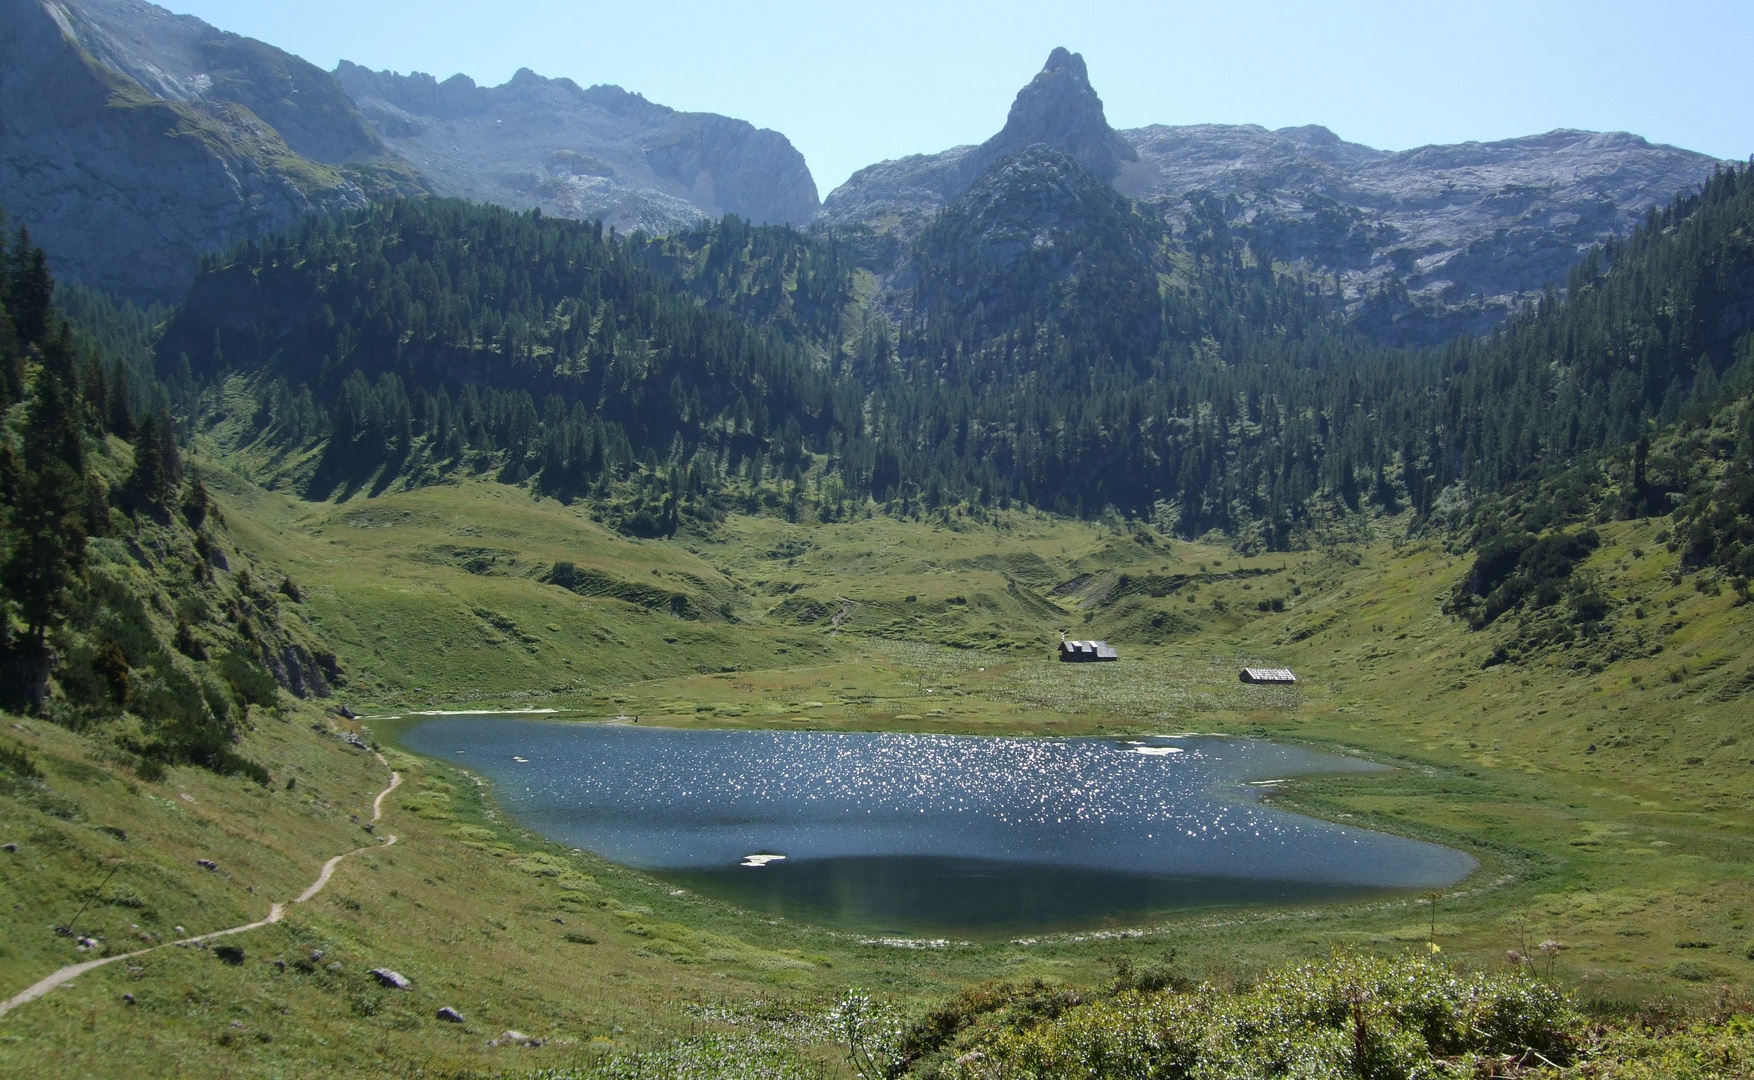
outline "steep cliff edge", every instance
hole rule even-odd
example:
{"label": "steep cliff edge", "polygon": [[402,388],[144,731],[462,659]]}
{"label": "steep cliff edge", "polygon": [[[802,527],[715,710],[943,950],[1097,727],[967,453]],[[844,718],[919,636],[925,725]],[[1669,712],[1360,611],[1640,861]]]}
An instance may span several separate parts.
{"label": "steep cliff edge", "polygon": [[289,54],[136,0],[0,0],[0,206],[50,250],[55,273],[135,298],[172,298],[191,281],[201,256],[246,238],[270,234],[310,211],[360,205],[377,192],[418,190],[418,182],[398,163],[387,162],[383,148],[329,75]]}
{"label": "steep cliff edge", "polygon": [[715,114],[678,112],[611,85],[582,88],[570,80],[545,78],[525,69],[500,87],[482,87],[460,74],[440,82],[430,75],[375,72],[343,60],[335,75],[384,141],[431,181],[441,194],[581,219],[600,219],[621,229],[664,233],[731,212],[759,224],[805,224],[819,209],[816,187],[804,159],[783,135]]}

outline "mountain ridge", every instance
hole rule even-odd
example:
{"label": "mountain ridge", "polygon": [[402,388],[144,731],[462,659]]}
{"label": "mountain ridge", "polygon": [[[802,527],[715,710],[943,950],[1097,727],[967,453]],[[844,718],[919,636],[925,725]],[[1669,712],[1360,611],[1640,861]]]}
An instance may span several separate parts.
{"label": "mountain ridge", "polygon": [[570,79],[542,77],[525,67],[499,87],[482,87],[461,73],[441,82],[429,74],[373,71],[344,60],[333,73],[384,142],[431,179],[440,194],[580,219],[600,219],[625,231],[671,232],[729,213],[763,224],[805,224],[820,206],[806,160],[782,134],[717,114],[681,112],[610,85],[583,88]]}
{"label": "mountain ridge", "polygon": [[309,213],[362,206],[376,195],[419,191],[419,183],[390,159],[325,73],[289,54],[136,0],[0,0],[0,205],[47,246],[55,273],[139,300],[173,298],[192,280],[201,257],[245,239],[269,235]]}
{"label": "mountain ridge", "polygon": [[[57,275],[139,301],[170,301],[188,287],[203,256],[284,230],[301,216],[359,208],[377,198],[437,192],[656,232],[671,232],[730,212],[758,222],[804,224],[820,205],[806,162],[783,135],[716,114],[678,112],[612,86],[586,88],[522,71],[503,87],[481,88],[462,76],[444,82],[372,72],[344,62],[333,74],[289,53],[142,0],[0,0],[0,206],[45,244]],[[419,135],[434,123],[419,112],[423,93],[447,125],[478,123],[471,157],[462,168],[422,144]],[[493,131],[502,122],[559,130],[563,140],[512,152]]]}
{"label": "mountain ridge", "polygon": [[1256,125],[1155,125],[1118,132],[1109,127],[1080,55],[1057,47],[1044,67],[1019,94],[1003,129],[984,143],[875,163],[827,195],[815,222],[825,229],[893,236],[888,258],[897,258],[934,217],[963,194],[996,157],[1035,144],[1055,145],[1184,232],[1208,216],[1198,204],[1214,199],[1226,223],[1264,256],[1331,278],[1351,314],[1378,339],[1393,344],[1427,344],[1459,334],[1486,333],[1528,295],[1557,282],[1591,246],[1629,235],[1647,211],[1697,187],[1725,164],[1709,156],[1651,142],[1630,133],[1562,130],[1510,139],[1385,151],[1347,141],[1318,124],[1272,131]]}

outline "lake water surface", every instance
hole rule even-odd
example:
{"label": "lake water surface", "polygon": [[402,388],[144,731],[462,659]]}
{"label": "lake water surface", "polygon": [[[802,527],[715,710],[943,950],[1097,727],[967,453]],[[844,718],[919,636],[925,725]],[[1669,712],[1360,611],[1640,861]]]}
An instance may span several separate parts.
{"label": "lake water surface", "polygon": [[490,717],[444,717],[414,724],[398,740],[410,750],[459,762],[493,780],[499,802],[523,824],[555,840],[751,908],[870,932],[998,934],[1134,923],[1195,906],[1304,903],[1450,886],[1474,870],[1472,857],[1442,846],[1307,818],[1263,803],[1255,783],[1306,774],[1380,771],[1383,767],[1353,758],[1254,740],[1209,737],[1021,738],[895,734],[688,730]]}

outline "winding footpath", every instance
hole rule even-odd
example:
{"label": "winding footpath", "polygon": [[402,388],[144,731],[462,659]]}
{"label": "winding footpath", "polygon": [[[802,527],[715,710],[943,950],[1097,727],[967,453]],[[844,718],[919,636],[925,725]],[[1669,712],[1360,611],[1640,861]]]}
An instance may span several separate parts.
{"label": "winding footpath", "polygon": [[[276,923],[282,919],[288,905],[284,903],[273,903],[264,919],[242,925],[185,938],[132,952],[92,960],[59,969],[13,997],[0,1002],[0,1017],[89,971],[117,961],[135,958],[164,948],[197,944],[245,932]],[[339,864],[348,857],[374,848],[368,845],[333,857],[324,863],[316,880],[290,903],[301,904],[313,898],[325,888]],[[402,775],[392,769],[390,784],[374,799],[372,819],[374,824],[381,819],[383,800],[402,784]],[[387,847],[397,843],[395,835],[386,835],[377,847]],[[389,762],[378,752],[377,760],[387,768]]]}

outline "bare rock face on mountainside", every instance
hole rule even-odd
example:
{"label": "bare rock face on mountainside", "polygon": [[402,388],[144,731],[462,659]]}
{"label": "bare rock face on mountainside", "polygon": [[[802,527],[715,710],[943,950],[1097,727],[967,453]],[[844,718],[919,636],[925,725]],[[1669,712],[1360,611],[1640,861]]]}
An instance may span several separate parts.
{"label": "bare rock face on mountainside", "polygon": [[403,167],[388,161],[383,147],[330,75],[288,53],[138,0],[0,0],[0,206],[50,251],[54,272],[135,298],[173,298],[192,278],[200,257],[242,239],[273,233],[312,210],[361,205],[376,194],[419,189]]}
{"label": "bare rock face on mountainside", "polygon": [[462,74],[440,82],[428,75],[375,72],[344,61],[335,74],[383,140],[428,178],[439,193],[579,219],[601,219],[622,229],[664,233],[731,212],[759,224],[804,224],[820,205],[806,161],[783,135],[715,114],[678,112],[612,86],[581,87],[568,79],[548,79],[523,69],[501,87],[481,87]]}
{"label": "bare rock face on mountainside", "polygon": [[1107,124],[1101,100],[1092,88],[1082,56],[1056,47],[1042,70],[1017,94],[1003,130],[979,146],[962,146],[934,155],[917,155],[873,165],[860,171],[829,195],[817,220],[836,227],[866,226],[910,238],[922,231],[940,211],[966,192],[995,161],[1037,145],[1060,151],[1104,180],[1113,182],[1124,164],[1137,160],[1137,151]]}
{"label": "bare rock face on mountainside", "polygon": [[1208,194],[1220,200],[1223,217],[1274,256],[1339,277],[1362,325],[1383,339],[1415,344],[1490,328],[1525,294],[1563,283],[1570,268],[1591,245],[1629,234],[1647,210],[1699,185],[1721,164],[1713,158],[1620,133],[1562,131],[1495,142],[1431,146],[1393,153],[1346,142],[1320,126],[1267,131],[1256,126],[1203,125],[1186,127],[1152,126],[1123,133],[1139,153],[1116,180],[1123,194],[1166,208],[1172,220],[1186,221]]}
{"label": "bare rock face on mountainside", "polygon": [[830,227],[875,231],[905,243],[887,248],[898,253],[999,158],[1033,144],[1058,149],[1139,202],[1158,208],[1178,231],[1214,217],[1275,257],[1338,278],[1360,323],[1385,341],[1416,342],[1489,329],[1524,295],[1564,281],[1567,270],[1590,245],[1628,233],[1646,210],[1702,183],[1720,163],[1705,155],[1651,143],[1630,134],[1563,131],[1494,143],[1430,146],[1395,154],[1344,141],[1325,129],[1210,125],[1111,130],[1080,56],[1056,48],[1044,68],[1018,96],[1003,130],[985,143],[881,163],[862,170],[829,195],[817,220]]}

